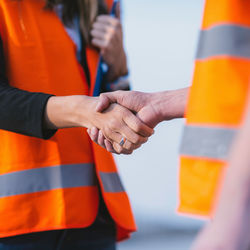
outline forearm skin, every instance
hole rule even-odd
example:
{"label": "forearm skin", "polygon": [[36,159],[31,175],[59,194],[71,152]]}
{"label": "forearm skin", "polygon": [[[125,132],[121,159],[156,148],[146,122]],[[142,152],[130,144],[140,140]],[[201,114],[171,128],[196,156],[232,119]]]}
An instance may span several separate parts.
{"label": "forearm skin", "polygon": [[184,116],[187,100],[189,88],[183,88],[185,89],[181,89],[170,91],[166,91],[152,94],[152,104],[155,108],[159,114],[159,117],[160,115],[162,121],[166,121],[178,118],[184,118]]}

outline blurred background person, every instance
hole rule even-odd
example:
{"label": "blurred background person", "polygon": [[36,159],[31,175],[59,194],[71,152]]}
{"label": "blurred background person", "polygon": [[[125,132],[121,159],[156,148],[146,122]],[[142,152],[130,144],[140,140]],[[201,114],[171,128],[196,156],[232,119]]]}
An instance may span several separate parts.
{"label": "blurred background person", "polygon": [[[109,136],[119,142],[122,138],[116,137],[118,131],[131,138],[130,148],[139,147],[153,131],[142,123],[131,112],[115,104],[106,114],[99,115],[95,110],[97,98],[89,97],[112,83],[116,83],[128,73],[125,53],[123,48],[121,24],[118,18],[108,15],[120,11],[114,7],[113,1],[82,0],[76,1],[2,0],[0,4],[0,30],[1,34],[0,53],[0,128],[1,154],[0,166],[0,249],[116,249],[115,241],[126,238],[136,228],[128,199],[120,180],[111,154],[91,143],[85,130],[76,127],[90,127],[94,125],[105,130]],[[69,128],[64,130],[55,131],[60,128]],[[102,57],[100,61],[98,50]],[[115,118],[117,123],[112,123]]]}

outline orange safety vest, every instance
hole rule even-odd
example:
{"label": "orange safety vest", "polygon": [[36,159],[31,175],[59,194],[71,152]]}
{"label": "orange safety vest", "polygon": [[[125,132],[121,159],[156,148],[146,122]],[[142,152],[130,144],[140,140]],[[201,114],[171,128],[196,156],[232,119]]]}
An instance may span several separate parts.
{"label": "orange safety vest", "polygon": [[[0,237],[5,237],[40,231],[72,228],[82,228],[90,226],[97,216],[99,200],[98,182],[107,207],[118,228],[118,240],[127,237],[129,233],[135,230],[135,225],[128,198],[121,183],[112,155],[91,141],[84,128],[73,128],[58,131],[50,140],[43,140],[5,131],[0,131]],[[66,32],[64,26],[54,12],[43,9],[45,0],[24,0],[20,1],[6,0],[0,0],[0,24],[7,69],[7,75],[11,86],[28,91],[50,93],[58,96],[77,95],[89,95],[94,87],[99,56],[96,50],[90,48],[86,50],[91,79],[91,90],[89,90],[86,78],[76,58],[76,47]],[[110,8],[112,1],[108,1]]]}
{"label": "orange safety vest", "polygon": [[246,103],[250,77],[250,1],[230,0],[207,0],[205,6],[205,10],[195,67],[194,78],[189,97],[186,113],[187,119],[181,146],[180,191],[180,197],[179,212],[202,216],[212,216],[215,204],[216,197],[223,172],[226,166],[229,151],[238,128],[241,124]]}

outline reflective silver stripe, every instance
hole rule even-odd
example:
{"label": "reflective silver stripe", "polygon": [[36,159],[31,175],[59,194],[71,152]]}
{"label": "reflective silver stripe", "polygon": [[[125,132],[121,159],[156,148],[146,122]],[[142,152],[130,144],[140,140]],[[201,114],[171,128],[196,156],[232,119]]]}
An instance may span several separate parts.
{"label": "reflective silver stripe", "polygon": [[220,160],[226,160],[228,155],[229,150],[237,130],[235,129],[211,127],[185,126],[180,152],[182,155],[198,157],[203,157]]}
{"label": "reflective silver stripe", "polygon": [[100,172],[100,175],[101,179],[104,189],[105,192],[116,193],[120,192],[124,192],[125,190],[121,182],[119,175],[116,173],[110,173]]}
{"label": "reflective silver stripe", "polygon": [[209,57],[216,56],[220,56],[225,55],[239,57],[243,58],[250,59],[250,28],[234,25],[219,25],[206,30],[201,31],[199,44],[196,59],[205,59]]}
{"label": "reflective silver stripe", "polygon": [[48,167],[28,170],[10,173],[8,174],[0,175],[0,198],[16,195],[26,194],[31,193],[52,190],[62,188],[68,188],[79,187],[92,186],[96,185],[96,178],[93,164],[85,163],[87,164],[76,164]]}

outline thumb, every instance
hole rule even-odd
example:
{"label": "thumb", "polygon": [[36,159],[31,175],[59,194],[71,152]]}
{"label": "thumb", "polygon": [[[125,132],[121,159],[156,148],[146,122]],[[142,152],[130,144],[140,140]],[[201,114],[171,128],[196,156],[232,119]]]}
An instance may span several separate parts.
{"label": "thumb", "polygon": [[99,97],[98,103],[96,107],[96,111],[98,112],[102,112],[103,111],[109,107],[111,103],[115,103],[116,101],[116,99],[114,95],[112,94],[114,93],[104,93],[106,94],[101,94]]}

